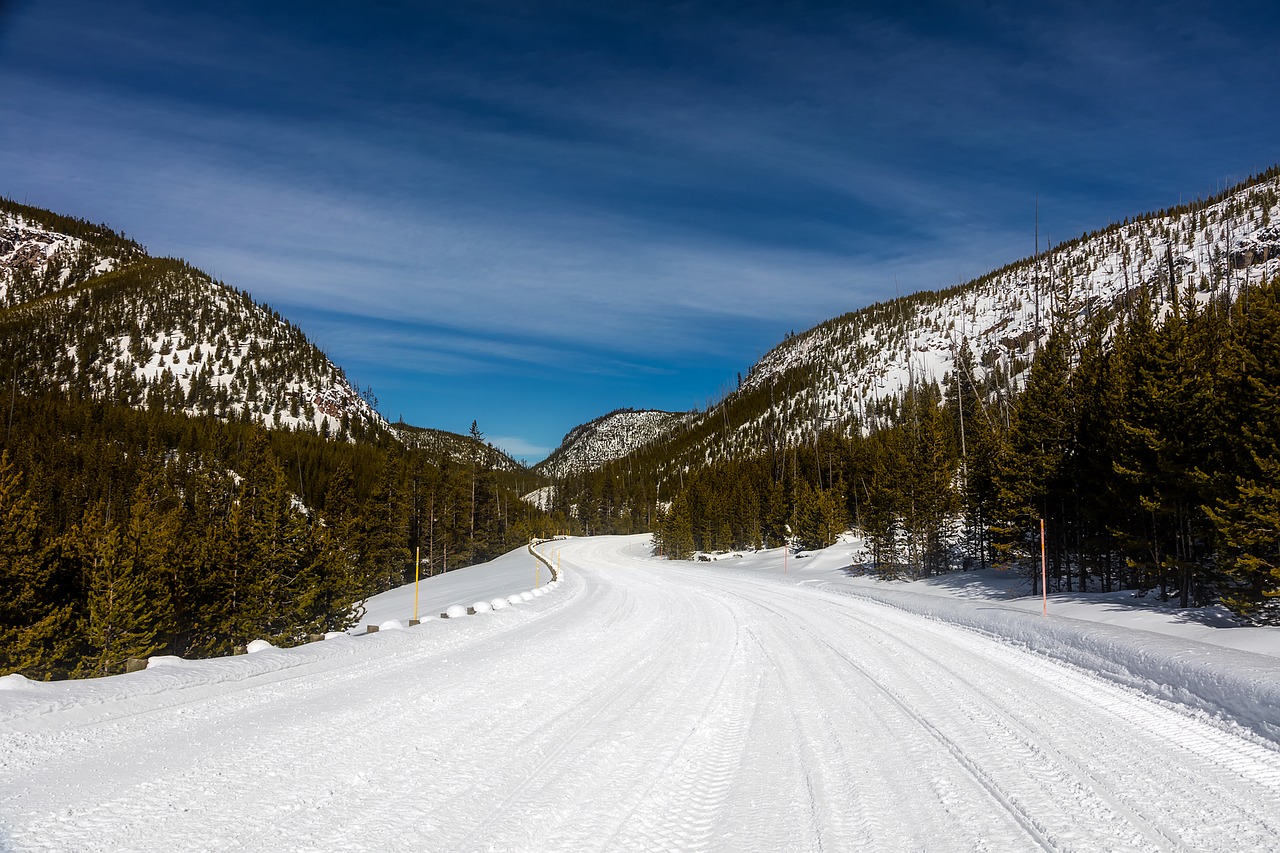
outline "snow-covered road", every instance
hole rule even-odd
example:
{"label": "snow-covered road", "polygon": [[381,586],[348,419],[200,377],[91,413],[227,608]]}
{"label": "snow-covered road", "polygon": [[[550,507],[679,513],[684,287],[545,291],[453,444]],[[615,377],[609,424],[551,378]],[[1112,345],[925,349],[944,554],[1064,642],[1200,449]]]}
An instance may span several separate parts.
{"label": "snow-covered road", "polygon": [[808,851],[897,850],[1280,850],[1280,753],[1273,744],[986,636],[860,599],[732,569],[665,563],[648,558],[639,538],[602,538],[558,542],[566,577],[553,593],[507,610],[232,660],[196,663],[98,682],[98,688],[34,685],[0,692],[0,850]]}

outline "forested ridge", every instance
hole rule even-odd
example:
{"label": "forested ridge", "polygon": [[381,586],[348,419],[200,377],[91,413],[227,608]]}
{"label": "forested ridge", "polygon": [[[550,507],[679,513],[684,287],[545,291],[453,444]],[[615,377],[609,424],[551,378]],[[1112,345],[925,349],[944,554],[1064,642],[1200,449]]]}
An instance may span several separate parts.
{"label": "forested ridge", "polygon": [[739,386],[702,412],[662,416],[636,448],[586,469],[564,467],[539,499],[546,512],[518,498],[547,482],[486,444],[476,424],[468,437],[385,422],[370,388],[360,392],[298,329],[268,307],[176,259],[157,259],[110,229],[4,201],[0,253],[0,385],[6,393],[0,480],[0,669],[41,678],[117,673],[128,657],[218,655],[257,637],[285,644],[354,623],[361,599],[412,578],[416,550],[429,573],[492,557],[539,535],[653,532],[658,549],[671,556],[757,547],[819,548],[850,527],[865,534],[871,568],[887,577],[919,576],[989,564],[1038,566],[1040,520],[1044,519],[1051,588],[1151,590],[1184,606],[1221,602],[1256,622],[1280,622],[1280,279],[1261,277],[1276,265],[1276,171],[1241,189],[1089,235],[950,291],[917,294],[827,322],[774,348]]}
{"label": "forested ridge", "polygon": [[849,527],[865,534],[870,568],[883,576],[912,578],[994,564],[1023,568],[1038,591],[1041,518],[1045,521],[1048,582],[1053,591],[1134,589],[1189,607],[1219,602],[1261,625],[1280,621],[1280,277],[1205,303],[1188,290],[1157,311],[1155,293],[1134,299],[1116,323],[1100,315],[1084,326],[1057,325],[1032,358],[1024,386],[1010,387],[997,372],[980,379],[971,351],[963,347],[958,370],[938,382],[922,382],[880,402],[865,428],[816,430],[805,443],[766,441],[759,449],[672,470],[669,460],[724,437],[713,428],[714,422],[741,423],[742,411],[770,405],[767,389],[748,389],[669,438],[604,466],[556,481],[553,507],[578,533],[653,531],[659,552],[681,559],[696,553],[768,547],[825,547]]}
{"label": "forested ridge", "polygon": [[42,679],[120,672],[127,658],[163,654],[199,657],[222,654],[257,637],[291,645],[311,633],[343,629],[358,619],[363,598],[413,579],[415,553],[421,552],[423,574],[436,573],[498,555],[552,528],[541,512],[518,499],[534,477],[485,443],[477,425],[468,437],[432,432],[432,441],[401,442],[377,412],[372,390],[356,393],[340,369],[277,312],[177,259],[149,258],[141,246],[106,228],[10,202],[0,202],[0,380],[4,402],[0,476],[0,670]]}
{"label": "forested ridge", "polygon": [[712,464],[691,472],[655,525],[657,545],[673,557],[708,551],[791,544],[806,548],[828,545],[849,524],[866,534],[874,569],[886,577],[921,577],[948,570],[992,563],[1024,566],[1038,579],[1040,520],[1045,519],[1049,584],[1053,590],[1153,590],[1185,607],[1219,601],[1259,623],[1280,623],[1280,294],[1280,279],[1242,289],[1232,301],[1197,302],[1192,291],[1179,295],[1159,317],[1149,296],[1136,300],[1111,333],[1101,317],[1084,329],[1055,328],[1032,361],[1025,387],[1017,392],[974,382],[971,353],[962,352],[961,369],[941,383],[920,384],[899,398],[886,426],[867,431],[820,433],[814,444]]}
{"label": "forested ridge", "polygon": [[413,579],[415,549],[420,549],[424,576],[489,558],[551,530],[542,514],[519,500],[510,478],[475,463],[442,458],[384,439],[376,443],[336,441],[303,431],[268,430],[257,424],[130,408],[99,401],[11,395],[8,403],[0,473],[0,670],[43,679],[119,672],[127,658],[163,654],[197,657],[227,654],[236,646],[260,637],[288,646],[312,633],[345,628],[359,619],[361,599]]}

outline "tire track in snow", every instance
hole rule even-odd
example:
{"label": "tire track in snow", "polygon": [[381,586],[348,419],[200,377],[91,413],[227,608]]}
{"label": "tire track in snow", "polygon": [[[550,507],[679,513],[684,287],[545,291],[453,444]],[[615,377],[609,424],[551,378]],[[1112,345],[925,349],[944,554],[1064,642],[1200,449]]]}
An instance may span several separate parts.
{"label": "tire track in snow", "polygon": [[[666,614],[649,598],[644,612],[632,604],[628,615],[658,628],[663,633],[639,635],[628,645],[613,644],[613,655],[597,680],[616,683],[604,693],[572,700],[546,728],[549,740],[538,764],[520,770],[521,782],[509,787],[502,799],[464,822],[470,827],[451,849],[504,849],[575,850],[594,846],[617,830],[627,802],[652,785],[651,778],[675,753],[670,712],[683,710],[682,695],[689,684],[723,682],[732,653],[726,655],[716,636],[688,638],[689,627],[700,624]],[[706,712],[698,706],[687,714],[691,730]],[[721,650],[708,660],[699,651],[704,646]],[[601,622],[609,626],[628,623],[614,617]],[[634,664],[630,671],[619,668],[626,659]],[[592,802],[600,798],[605,803],[592,810]],[[597,796],[606,789],[609,797]]]}
{"label": "tire track in snow", "polygon": [[[870,668],[827,640],[849,634],[835,627],[814,634],[879,686],[906,676],[917,682],[909,703],[945,716],[958,709],[970,724],[948,723],[949,734],[937,732],[961,753],[972,749],[991,770],[991,782],[1017,791],[1042,789],[1030,807],[1047,843],[1086,849],[1280,849],[1276,833],[1277,752],[1250,739],[1236,738],[1177,706],[1170,707],[1059,664],[1044,661],[974,633],[887,613],[884,621],[858,615],[839,596],[823,605],[826,616],[854,622],[882,637],[881,649],[890,648],[880,668]],[[1153,774],[1150,756],[1172,744],[1191,752],[1198,769]],[[1070,754],[1079,751],[1082,726],[1107,742],[1106,775]],[[1033,678],[1038,687],[1021,697],[1046,720],[1029,728],[1027,712],[1015,713],[1010,706],[1009,684],[1025,683]],[[1204,823],[1173,818],[1203,796],[1205,785],[1218,792],[1215,807]],[[986,667],[957,668],[958,653],[967,652],[1009,672],[1008,681],[997,681]],[[1066,696],[1088,722],[1082,723],[1053,707],[1052,695]],[[1250,781],[1247,792],[1208,771],[1228,769]],[[779,584],[757,582],[759,590],[779,599]],[[903,664],[915,656],[929,661],[929,670]],[[813,605],[806,601],[799,615],[813,623]],[[737,575],[729,581],[736,587],[753,584]],[[789,605],[799,603],[783,591],[781,598]],[[1031,786],[1026,790],[1015,781],[1021,775]],[[1109,812],[1115,817],[1111,823],[1096,818]],[[932,651],[947,643],[948,655]],[[1057,680],[1045,683],[1046,670]],[[1083,827],[1080,814],[1092,816]],[[927,644],[910,641],[932,637]],[[996,740],[994,750],[983,740]],[[1050,822],[1043,816],[1059,814]]]}
{"label": "tire track in snow", "polygon": [[[836,676],[848,681],[851,674],[857,676],[849,686],[849,695],[864,695],[868,690],[886,700],[897,715],[909,721],[941,747],[960,769],[1002,808],[1023,832],[1022,841],[1030,841],[1045,850],[1057,850],[1031,815],[1014,799],[1010,798],[984,769],[955,742],[929,720],[919,713],[901,696],[832,644],[819,632],[813,629],[806,618],[797,619],[795,613],[785,611],[777,601],[768,605],[737,590],[718,587],[720,592],[741,597],[777,617],[777,624],[791,627],[794,637],[804,636],[806,644],[832,653],[845,665]],[[914,764],[931,764],[934,755],[922,752],[919,739],[903,736],[898,724],[889,721],[888,729],[895,732],[896,748],[916,753]],[[864,710],[882,722],[888,721],[883,710],[868,704]],[[857,840],[830,845],[833,850],[856,849]],[[944,808],[967,800],[963,797],[940,797]],[[870,842],[872,846],[885,847],[885,836],[881,835]],[[803,695],[800,687],[794,686],[786,693],[790,696]],[[819,748],[808,757],[812,763],[816,754],[823,754]],[[778,671],[787,671],[792,668],[779,663]],[[884,760],[890,766],[895,763],[893,758],[886,756]],[[1005,839],[1021,848],[1016,839]],[[822,849],[820,835],[817,849]]]}
{"label": "tire track in snow", "polygon": [[[945,692],[957,700],[956,707],[974,723],[968,730],[998,736],[1005,747],[998,756],[1019,755],[1021,760],[1005,760],[1013,773],[1023,765],[1037,775],[1045,789],[1044,799],[1058,804],[1075,787],[1080,805],[1063,811],[1095,815],[1110,811],[1129,825],[1130,832],[1119,831],[1108,843],[1134,849],[1141,837],[1149,850],[1200,849],[1229,837],[1235,849],[1267,849],[1280,833],[1276,809],[1257,811],[1236,806],[1240,784],[1224,775],[1241,776],[1251,791],[1244,801],[1252,804],[1269,795],[1279,808],[1280,753],[1269,744],[1257,742],[1251,735],[1237,739],[1183,706],[1159,701],[1113,684],[1065,663],[1037,658],[968,630],[957,633],[929,619],[914,628],[915,635],[947,643],[949,653],[945,656],[918,644],[915,650],[935,668],[928,677],[936,694],[938,670],[961,687]],[[1049,704],[1043,694],[1030,693],[1014,696],[1009,686],[1030,678],[1090,714],[1103,714],[1124,720],[1129,736],[1113,734],[1114,726],[1101,721],[1091,726],[1092,738],[1106,742],[1107,764],[1098,767],[1073,756],[1081,724],[1059,708],[1044,707],[1036,717],[1044,721],[1033,728],[1019,705]],[[1199,824],[1171,822],[1168,817],[1207,792],[1216,792],[1216,829],[1207,834]],[[1149,755],[1171,747],[1186,749],[1194,770],[1152,774]],[[826,607],[890,639],[897,637],[884,626],[828,600]],[[954,663],[961,652],[983,657],[990,666],[959,669]],[[1068,839],[1077,835],[1065,814],[1058,834]],[[1089,825],[1094,832],[1104,832],[1107,825],[1094,819]]]}
{"label": "tire track in snow", "polygon": [[686,730],[676,749],[644,784],[636,787],[634,801],[611,837],[603,844],[605,849],[644,851],[689,851],[709,849],[715,840],[715,825],[741,764],[749,719],[744,710],[749,707],[759,683],[744,660],[740,636],[735,638],[734,655],[714,691],[697,712],[686,716]]}

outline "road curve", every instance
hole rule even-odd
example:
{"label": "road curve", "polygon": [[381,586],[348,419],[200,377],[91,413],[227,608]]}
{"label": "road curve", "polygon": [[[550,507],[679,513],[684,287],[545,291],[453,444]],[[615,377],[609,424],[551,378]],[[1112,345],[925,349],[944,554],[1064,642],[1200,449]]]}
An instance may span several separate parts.
{"label": "road curve", "polygon": [[91,715],[49,713],[37,723],[0,728],[0,850],[433,850],[437,851],[1280,850],[1280,753],[1271,744],[1234,735],[1207,720],[978,634],[849,597],[728,570],[647,559],[637,537],[601,537],[542,546],[559,554],[565,577],[559,589],[520,608],[468,618],[469,627],[433,624],[342,657],[201,694],[190,701],[108,703]]}

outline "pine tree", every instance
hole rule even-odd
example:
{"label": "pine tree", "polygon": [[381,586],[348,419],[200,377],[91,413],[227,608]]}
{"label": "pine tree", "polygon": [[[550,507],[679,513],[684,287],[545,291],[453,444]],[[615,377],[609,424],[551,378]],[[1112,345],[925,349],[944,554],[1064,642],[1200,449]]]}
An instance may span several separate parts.
{"label": "pine tree", "polygon": [[905,454],[901,481],[903,489],[901,503],[908,558],[908,572],[914,579],[947,570],[947,528],[960,505],[953,485],[956,463],[949,445],[944,413],[933,394],[924,389],[910,392],[904,404],[902,429]]}
{"label": "pine tree", "polygon": [[667,511],[661,514],[657,527],[656,542],[663,555],[671,559],[687,559],[695,549],[692,514],[689,506],[688,491],[682,490],[673,500]]}
{"label": "pine tree", "polygon": [[73,606],[54,597],[53,566],[50,556],[41,545],[38,532],[40,508],[31,497],[5,449],[0,455],[0,587],[4,592],[0,597],[0,672],[18,672],[32,678],[50,678],[64,673],[74,650],[76,632]]}
{"label": "pine tree", "polygon": [[1234,611],[1262,624],[1280,624],[1280,511],[1280,387],[1280,278],[1245,293],[1249,310],[1238,310],[1234,323],[1219,352],[1216,374],[1222,379],[1213,410],[1217,416],[1217,442],[1206,473],[1214,499],[1204,507],[1217,535],[1226,587],[1221,600]]}
{"label": "pine tree", "polygon": [[139,648],[135,636],[135,627],[146,620],[145,586],[126,550],[118,526],[107,517],[107,506],[100,504],[87,511],[81,524],[73,534],[73,549],[86,576],[88,621],[88,637],[95,654],[91,671],[100,676],[123,670],[126,658],[149,655],[154,648]]}
{"label": "pine tree", "polygon": [[[1069,403],[1064,398],[1069,388],[1066,336],[1056,328],[1036,356],[1025,388],[1015,401],[1007,440],[997,463],[995,506],[991,530],[994,550],[1002,560],[1013,561],[1038,553],[1040,519],[1045,519],[1050,530],[1057,529],[1062,521],[1060,502],[1065,459],[1073,434]],[[1033,592],[1038,591],[1039,571],[1029,571]],[[1055,554],[1060,569],[1060,554]]]}

